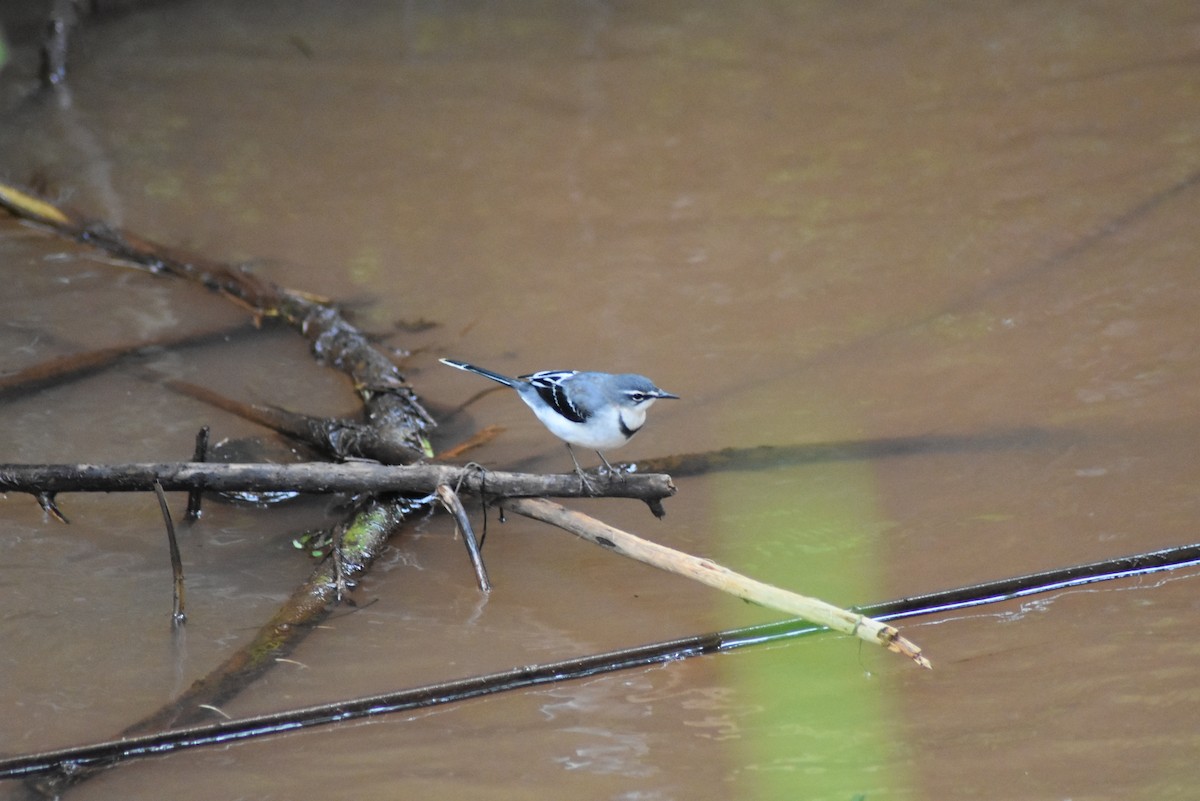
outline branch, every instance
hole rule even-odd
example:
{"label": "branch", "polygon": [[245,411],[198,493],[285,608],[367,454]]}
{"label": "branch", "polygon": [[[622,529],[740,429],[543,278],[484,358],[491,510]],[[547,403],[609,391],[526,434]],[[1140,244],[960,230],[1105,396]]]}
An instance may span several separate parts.
{"label": "branch", "polygon": [[551,524],[621,555],[700,582],[753,603],[788,613],[820,625],[849,634],[909,657],[922,667],[932,667],[918,646],[902,637],[894,627],[813,598],[800,595],[741,575],[710,560],[697,557],[651,542],[554,503],[538,498],[503,500],[501,506],[514,512]]}
{"label": "branch", "polygon": [[[696,635],[551,663],[518,667],[502,672],[409,688],[372,696],[205,725],[46,752],[0,758],[0,780],[61,774],[141,757],[160,756],[187,748],[219,745],[306,728],[462,701],[466,699],[548,683],[587,678],[613,671],[658,664],[786,640],[820,630],[775,623]],[[1061,592],[1064,588],[1194,566],[1200,559],[1200,543],[978,584],[862,607],[875,616],[913,616],[1005,601],[1042,592]]]}
{"label": "branch", "polygon": [[[370,463],[232,464],[184,462],[180,463],[141,463],[106,465],[84,464],[48,464],[40,465],[0,464],[0,492],[24,492],[28,493],[152,491],[156,480],[168,491],[293,491],[305,493],[369,493],[398,492],[432,494],[442,483],[469,494],[510,497],[519,496],[592,497],[575,474],[542,475],[522,473],[484,471],[479,469],[437,465],[388,466]],[[670,476],[659,474],[620,474],[590,478],[598,496],[642,499],[649,502],[672,496],[676,491]]]}
{"label": "branch", "polygon": [[453,517],[466,546],[477,580],[478,587],[483,592],[488,594],[491,590],[491,585],[482,558],[480,545],[463,504],[457,493],[447,485],[438,485],[436,492],[437,498],[446,511]]}
{"label": "branch", "polygon": [[[147,735],[160,737],[165,730],[210,722],[217,708],[235,696],[292,651],[329,613],[338,599],[339,588],[347,581],[353,582],[367,571],[404,519],[405,511],[401,504],[388,504],[370,501],[343,525],[341,576],[330,558],[316,566],[306,582],[298,587],[270,621],[259,630],[254,638],[229,656],[226,660],[158,710],[125,728],[120,735],[121,739],[136,739]],[[38,791],[57,798],[68,785],[79,783],[115,762],[110,760],[84,765],[61,766],[37,783]]]}
{"label": "branch", "polygon": [[359,457],[387,464],[407,464],[414,461],[415,454],[409,446],[397,442],[386,429],[367,423],[352,420],[310,416],[275,407],[245,403],[228,398],[207,388],[184,381],[165,379],[163,385],[174,391],[280,433],[296,441],[304,443],[335,459]]}
{"label": "branch", "polygon": [[180,334],[169,334],[149,340],[92,350],[51,359],[10,374],[0,376],[0,398],[14,397],[95,374],[127,358],[161,350],[205,345],[217,342],[225,343],[254,330],[243,323],[235,327],[206,331],[192,331]]}
{"label": "branch", "polygon": [[[46,226],[58,233],[155,273],[168,274],[200,284],[251,311],[257,321],[264,317],[280,317],[309,339],[314,357],[348,375],[361,399],[376,438],[388,441],[388,448],[402,455],[397,461],[412,462],[431,451],[424,432],[436,425],[396,366],[359,331],[344,318],[338,308],[322,299],[280,287],[243,269],[179,251],[65,210],[4,183],[0,183],[0,207],[20,218]],[[355,456],[372,456],[350,451]]]}

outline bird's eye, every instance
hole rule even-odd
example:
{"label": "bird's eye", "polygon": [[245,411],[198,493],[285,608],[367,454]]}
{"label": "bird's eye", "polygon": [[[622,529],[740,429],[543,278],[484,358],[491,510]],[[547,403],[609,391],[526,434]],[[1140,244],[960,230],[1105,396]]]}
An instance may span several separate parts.
{"label": "bird's eye", "polygon": [[649,397],[645,394],[640,392],[633,392],[629,394],[630,400],[635,403],[640,403],[645,400]]}

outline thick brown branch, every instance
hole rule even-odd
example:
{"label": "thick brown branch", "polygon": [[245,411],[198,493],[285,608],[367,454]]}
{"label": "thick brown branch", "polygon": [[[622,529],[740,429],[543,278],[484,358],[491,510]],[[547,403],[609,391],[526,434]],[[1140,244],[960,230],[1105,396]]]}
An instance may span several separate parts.
{"label": "thick brown branch", "polygon": [[[32,493],[152,491],[156,479],[166,491],[294,491],[304,493],[365,493],[398,492],[432,494],[443,483],[463,492],[493,496],[592,497],[575,474],[543,475],[492,471],[440,465],[387,466],[367,463],[332,464],[308,463],[288,465],[258,464],[181,463],[0,465],[0,492],[25,492]],[[631,498],[651,501],[669,497],[676,492],[670,477],[662,473],[589,477],[597,496]]]}
{"label": "thick brown branch", "polygon": [[[313,354],[321,361],[342,371],[351,379],[364,404],[376,441],[385,440],[389,449],[401,455],[397,461],[409,463],[431,453],[424,433],[436,425],[396,366],[327,301],[281,287],[234,266],[187,254],[57,207],[0,182],[0,206],[18,217],[46,225],[59,233],[156,273],[170,274],[200,284],[251,310],[257,318],[279,317],[301,332],[311,343]],[[355,443],[349,438],[344,445],[351,449]],[[347,449],[353,455],[370,456]]]}
{"label": "thick brown branch", "polygon": [[314,417],[275,407],[243,403],[226,397],[205,387],[182,381],[168,380],[163,384],[175,391],[276,431],[319,450],[333,458],[361,457],[388,464],[407,464],[414,460],[415,454],[412,449],[389,436],[387,430],[369,424],[343,419]]}

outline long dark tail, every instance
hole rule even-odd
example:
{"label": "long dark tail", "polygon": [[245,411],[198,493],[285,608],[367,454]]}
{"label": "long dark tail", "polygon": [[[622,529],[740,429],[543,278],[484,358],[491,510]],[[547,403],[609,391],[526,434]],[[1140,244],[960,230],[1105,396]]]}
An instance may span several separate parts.
{"label": "long dark tail", "polygon": [[510,387],[515,387],[524,382],[465,362],[444,358],[438,360],[443,364],[476,374]]}

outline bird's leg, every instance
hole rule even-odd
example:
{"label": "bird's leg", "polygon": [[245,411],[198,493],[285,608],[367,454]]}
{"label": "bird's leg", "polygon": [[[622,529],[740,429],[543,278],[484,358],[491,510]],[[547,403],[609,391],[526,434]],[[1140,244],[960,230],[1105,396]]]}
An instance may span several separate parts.
{"label": "bird's leg", "polygon": [[616,475],[616,471],[601,452],[597,449],[596,453],[602,462],[607,473],[610,477],[614,477]]}
{"label": "bird's leg", "polygon": [[597,495],[596,490],[586,476],[574,453],[573,449],[570,443],[565,443],[574,464],[576,473],[579,477],[583,488],[591,495]]}

